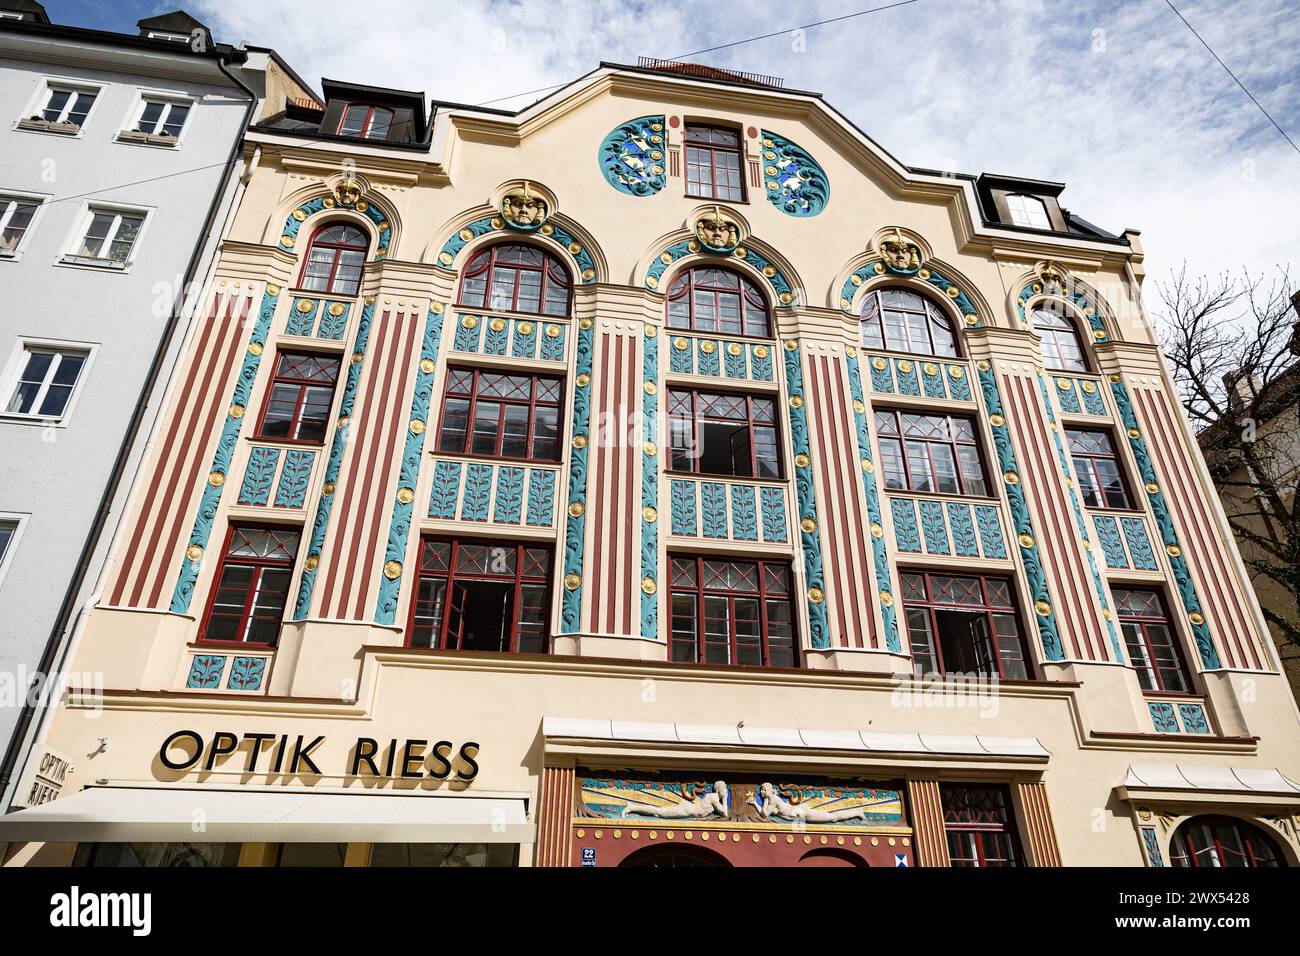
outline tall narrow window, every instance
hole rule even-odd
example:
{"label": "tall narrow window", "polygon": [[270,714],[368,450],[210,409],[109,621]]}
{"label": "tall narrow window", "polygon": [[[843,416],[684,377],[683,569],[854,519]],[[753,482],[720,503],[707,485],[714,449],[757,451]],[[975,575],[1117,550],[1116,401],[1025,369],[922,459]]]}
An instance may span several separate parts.
{"label": "tall narrow window", "polygon": [[16,519],[0,518],[0,570],[5,566],[5,560],[9,553],[11,545],[17,535],[19,524]]}
{"label": "tall narrow window", "polygon": [[1013,225],[1048,230],[1052,228],[1049,215],[1044,201],[1037,197],[1024,194],[1009,194],[1006,198],[1007,205]]}
{"label": "tall narrow window", "polygon": [[547,653],[549,632],[551,553],[547,548],[510,543],[432,539],[422,540],[418,580],[407,636],[407,646],[456,650],[532,653]]}
{"label": "tall narrow window", "polygon": [[0,255],[15,253],[22,241],[38,207],[37,203],[33,201],[0,195]]}
{"label": "tall narrow window", "polygon": [[503,244],[489,247],[476,254],[466,266],[462,276],[459,304],[479,308],[561,316],[569,314],[570,280],[568,272],[558,259],[536,247],[520,244]]}
{"label": "tall narrow window", "polygon": [[299,540],[299,532],[291,528],[235,526],[230,530],[200,638],[204,642],[233,642],[273,646],[277,642]]}
{"label": "tall narrow window", "polygon": [[1162,595],[1158,590],[1133,588],[1112,588],[1117,613],[1132,666],[1136,669],[1141,687],[1149,691],[1189,692],[1191,687],[1184,658],[1169,618]]}
{"label": "tall narrow window", "polygon": [[79,127],[83,125],[97,97],[97,92],[90,90],[80,90],[66,87],[52,86],[41,115],[47,121],[53,123],[69,123]]}
{"label": "tall narrow window", "polygon": [[875,416],[886,488],[968,496],[988,496],[988,485],[973,421],[967,417],[923,414],[894,410],[877,410]]}
{"label": "tall narrow window", "polygon": [[344,223],[333,223],[321,227],[311,241],[301,281],[301,289],[345,296],[354,296],[358,293],[370,240],[361,229]]}
{"label": "tall narrow window", "polygon": [[781,667],[795,667],[796,659],[790,592],[790,571],[788,563],[733,561],[695,556],[672,556],[672,614],[671,660],[681,662]]}
{"label": "tall narrow window", "polygon": [[950,861],[953,867],[1013,867],[1019,865],[1018,844],[1007,790],[1003,787],[983,787],[946,785],[939,786]]}
{"label": "tall narrow window", "polygon": [[1085,505],[1093,508],[1130,509],[1130,500],[1117,455],[1110,435],[1107,431],[1067,429],[1066,433],[1079,489]]}
{"label": "tall narrow window", "polygon": [[686,196],[733,202],[743,202],[745,198],[739,131],[708,126],[688,125],[685,131],[686,165],[687,177]]}
{"label": "tall narrow window", "polygon": [[392,110],[380,107],[375,107],[362,104],[351,104],[345,109],[338,131],[340,135],[376,140],[387,140],[394,115]]}
{"label": "tall narrow window", "polygon": [[703,267],[686,270],[673,281],[668,294],[667,323],[669,327],[703,332],[760,337],[770,337],[771,329],[766,299],[756,285],[733,270],[713,267]]}
{"label": "tall narrow window", "polygon": [[88,357],[88,352],[29,346],[25,346],[20,361],[20,369],[5,406],[5,413],[48,419],[60,419],[65,415]]}
{"label": "tall narrow window", "polygon": [[140,115],[136,125],[136,130],[144,133],[174,137],[179,137],[191,109],[191,103],[169,100],[146,98],[143,102]]}
{"label": "tall narrow window", "polygon": [[978,674],[1010,680],[1024,680],[1028,677],[1025,649],[1011,584],[1007,579],[912,572],[903,572],[901,576],[905,612],[916,675],[921,676],[936,674]]}
{"label": "tall narrow window", "polygon": [[129,261],[144,220],[143,214],[92,208],[84,235],[74,253],[74,257],[99,260],[112,264],[126,265]]}
{"label": "tall narrow window", "polygon": [[1044,364],[1048,369],[1084,373],[1089,372],[1089,366],[1081,337],[1073,320],[1055,309],[1037,308],[1032,313],[1033,328],[1041,339]]}
{"label": "tall narrow window", "polygon": [[861,323],[861,340],[864,348],[957,358],[960,354],[949,318],[927,298],[906,290],[887,288],[868,293],[864,302]]}
{"label": "tall narrow window", "polygon": [[545,461],[558,461],[559,409],[562,394],[562,380],[553,377],[503,374],[480,370],[451,369],[448,374],[438,445],[438,451],[498,457]]}
{"label": "tall narrow window", "polygon": [[782,472],[777,437],[775,401],[771,398],[735,393],[719,393],[674,389],[669,392],[668,408],[672,455],[671,468],[676,471],[743,477],[781,478]]}
{"label": "tall narrow window", "polygon": [[1184,868],[1276,868],[1284,865],[1272,839],[1257,828],[1231,817],[1203,816],[1190,818],[1178,827],[1170,841],[1170,861],[1172,866]]}
{"label": "tall narrow window", "polygon": [[268,400],[256,436],[263,439],[320,443],[324,441],[341,360],[332,356],[292,353],[279,353]]}

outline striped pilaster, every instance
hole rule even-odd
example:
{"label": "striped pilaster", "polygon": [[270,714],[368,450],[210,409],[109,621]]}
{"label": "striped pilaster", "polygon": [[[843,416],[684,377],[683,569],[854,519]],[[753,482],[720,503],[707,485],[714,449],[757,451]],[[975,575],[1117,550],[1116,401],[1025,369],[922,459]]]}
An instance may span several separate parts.
{"label": "striped pilaster", "polygon": [[545,767],[542,773],[539,808],[537,812],[538,832],[534,865],[541,867],[567,867],[572,865],[572,811],[575,770],[571,767]]}
{"label": "striped pilaster", "polygon": [[909,779],[907,784],[909,807],[914,834],[913,838],[918,865],[926,867],[947,867],[951,865],[948,853],[938,781]]}
{"label": "striped pilaster", "polygon": [[1025,827],[1024,837],[1030,851],[1032,865],[1040,867],[1061,867],[1062,862],[1053,822],[1045,784],[1041,782],[1016,784],[1018,801],[1023,814]]}

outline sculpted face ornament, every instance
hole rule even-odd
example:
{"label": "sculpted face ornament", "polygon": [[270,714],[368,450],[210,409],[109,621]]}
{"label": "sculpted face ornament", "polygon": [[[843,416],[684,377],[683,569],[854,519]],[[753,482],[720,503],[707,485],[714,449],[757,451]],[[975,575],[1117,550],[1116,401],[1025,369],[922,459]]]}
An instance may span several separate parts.
{"label": "sculpted face ornament", "polygon": [[1065,280],[1063,275],[1053,262],[1049,261],[1040,270],[1040,279],[1045,291],[1058,295],[1063,289]]}
{"label": "sculpted face ornament", "polygon": [[879,245],[879,252],[883,259],[887,268],[896,273],[913,273],[919,270],[921,266],[920,251],[916,245],[908,241],[896,227],[893,233],[882,238]]}
{"label": "sculpted face ornament", "polygon": [[513,191],[504,196],[502,202],[502,214],[507,223],[518,230],[531,231],[538,229],[548,216],[549,210],[544,198],[532,191],[526,181],[522,188]]}
{"label": "sculpted face ornament", "polygon": [[363,194],[363,188],[357,181],[347,178],[336,183],[333,188],[333,193],[338,204],[344,206],[355,206],[360,200]]}
{"label": "sculpted face ornament", "polygon": [[733,251],[739,243],[740,236],[737,224],[722,213],[719,207],[715,206],[712,213],[701,217],[696,223],[695,229],[697,238],[703,247],[711,252],[728,253]]}

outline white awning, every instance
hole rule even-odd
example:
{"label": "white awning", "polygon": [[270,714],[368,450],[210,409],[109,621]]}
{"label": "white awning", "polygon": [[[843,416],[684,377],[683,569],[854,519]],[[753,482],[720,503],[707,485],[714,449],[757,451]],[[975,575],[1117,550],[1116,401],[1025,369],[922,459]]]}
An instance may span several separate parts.
{"label": "white awning", "polygon": [[1276,768],[1248,768],[1216,766],[1139,764],[1130,766],[1122,786],[1127,789],[1196,792],[1245,793],[1296,799],[1300,797],[1300,785],[1289,779]]}
{"label": "white awning", "polygon": [[527,822],[526,797],[521,794],[473,794],[390,793],[288,790],[118,786],[95,786],[52,802],[0,816],[0,842],[221,842],[534,843],[536,827]]}

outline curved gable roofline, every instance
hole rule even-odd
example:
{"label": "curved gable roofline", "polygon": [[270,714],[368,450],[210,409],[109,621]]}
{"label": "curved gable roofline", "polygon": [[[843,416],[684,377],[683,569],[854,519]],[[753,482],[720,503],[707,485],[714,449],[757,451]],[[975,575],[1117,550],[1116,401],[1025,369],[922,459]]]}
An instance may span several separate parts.
{"label": "curved gable roofline", "polygon": [[[1084,237],[1072,235],[1031,236],[984,220],[976,191],[977,175],[953,173],[908,166],[879,144],[817,92],[761,87],[718,79],[707,79],[602,61],[597,68],[524,107],[513,111],[464,104],[434,103],[435,116],[451,117],[457,125],[479,127],[481,131],[508,139],[520,139],[534,126],[546,123],[551,116],[576,107],[600,91],[612,88],[648,92],[666,89],[687,93],[706,90],[738,96],[752,102],[771,103],[789,116],[793,106],[832,143],[838,139],[847,152],[867,161],[900,191],[952,198],[962,196],[972,238],[998,239],[1123,254],[1129,247],[1127,240]],[[435,123],[435,137],[446,136],[446,124]]]}

